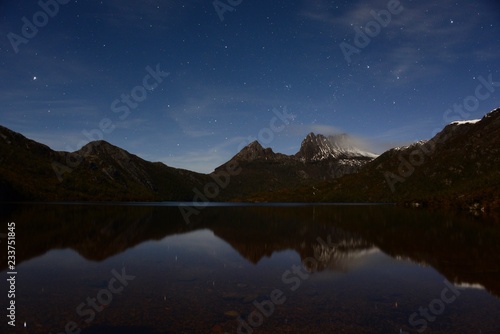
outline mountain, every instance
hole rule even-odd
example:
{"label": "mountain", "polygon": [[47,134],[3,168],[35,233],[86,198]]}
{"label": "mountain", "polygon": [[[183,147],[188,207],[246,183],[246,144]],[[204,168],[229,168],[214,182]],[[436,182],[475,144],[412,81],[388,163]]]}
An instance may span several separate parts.
{"label": "mountain", "polygon": [[308,150],[321,151],[320,142],[316,139],[324,136],[311,134],[303,141],[301,149],[297,155],[291,156],[273,152],[271,148],[263,148],[257,141],[250,143],[225,164],[216,169],[211,175],[207,175],[170,167],[160,163],[149,162],[103,140],[91,142],[74,152],[58,152],[8,129],[0,126],[0,200],[23,200],[68,201],[90,200],[107,201],[191,201],[195,195],[195,188],[203,192],[206,185],[211,183],[218,174],[232,164],[238,165],[242,172],[232,178],[231,183],[216,196],[206,198],[214,201],[243,200],[249,195],[260,192],[278,190],[290,185],[297,186],[313,184],[319,181],[354,172],[371,157],[347,153],[355,150],[338,143],[320,158],[306,159],[301,154]]}
{"label": "mountain", "polygon": [[0,200],[89,201],[193,201],[197,198],[202,200],[229,201],[329,202],[396,202],[410,205],[460,208],[477,212],[500,210],[500,107],[485,115],[481,120],[452,122],[430,140],[420,141],[408,146],[390,149],[379,156],[360,150],[355,140],[345,134],[326,136],[310,133],[302,142],[299,151],[293,155],[277,154],[270,148],[265,148],[255,141],[245,147],[227,162],[208,175],[170,167],[160,163],[152,163],[104,141],[91,142],[75,152],[57,152],[6,128],[0,126]]}
{"label": "mountain", "polygon": [[481,120],[471,121],[452,122],[430,140],[418,142],[408,146],[390,149],[375,159],[367,163],[358,173],[346,175],[341,178],[320,183],[313,187],[303,187],[299,189],[286,189],[274,194],[260,194],[254,197],[259,200],[301,201],[352,202],[401,202],[416,206],[429,206],[458,208],[481,212],[481,211],[500,210],[500,107],[485,115]]}
{"label": "mountain", "polygon": [[309,133],[303,141],[300,150],[295,156],[297,158],[301,161],[305,162],[320,161],[330,159],[352,159],[369,160],[377,157],[377,155],[363,151],[354,145],[354,139],[347,134],[337,134],[326,137],[320,134]]}
{"label": "mountain", "polygon": [[336,178],[340,177],[344,175],[358,172],[363,165],[377,157],[375,154],[359,149],[355,143],[355,139],[346,134],[337,134],[326,137],[320,134],[309,133],[302,142],[300,150],[294,157],[305,163],[317,163],[327,165],[331,177]]}
{"label": "mountain", "polygon": [[250,162],[256,160],[283,161],[287,160],[287,156],[279,153],[274,153],[271,148],[263,148],[258,141],[254,141],[245,147],[230,160],[237,161],[243,161]]}
{"label": "mountain", "polygon": [[[218,200],[245,200],[250,196],[261,193],[271,193],[286,188],[306,185],[311,186],[321,181],[340,177],[347,174],[358,172],[363,165],[372,160],[376,155],[361,150],[353,144],[354,140],[347,135],[341,135],[326,137],[320,134],[309,133],[302,142],[300,150],[294,155],[287,155],[273,152],[271,148],[264,148],[256,141],[249,144],[225,164],[215,169],[213,176],[224,171],[231,165],[238,165],[242,171],[237,175],[233,176],[231,182],[221,190]],[[258,201],[258,197],[253,199]]]}
{"label": "mountain", "polygon": [[193,187],[198,187],[208,182],[208,177],[202,174],[169,167],[161,163],[151,163],[104,141],[91,142],[75,152],[57,152],[42,144],[38,143],[8,129],[0,125],[0,200],[11,200],[73,201],[86,200],[126,201],[191,200]]}

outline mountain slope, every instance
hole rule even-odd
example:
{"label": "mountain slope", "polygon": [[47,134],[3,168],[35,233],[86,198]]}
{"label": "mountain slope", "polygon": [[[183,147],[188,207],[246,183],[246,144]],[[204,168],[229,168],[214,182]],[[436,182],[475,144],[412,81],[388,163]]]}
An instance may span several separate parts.
{"label": "mountain slope", "polygon": [[273,152],[270,148],[263,148],[256,140],[248,145],[226,163],[216,169],[212,175],[216,175],[224,171],[231,165],[238,165],[241,171],[238,175],[234,176],[228,186],[221,190],[218,200],[242,200],[262,192],[274,192],[285,188],[312,185],[322,181],[357,172],[363,165],[372,160],[375,155],[360,150],[352,145],[348,145],[347,137],[327,137],[310,133],[302,142],[301,147],[298,153],[291,156]]}
{"label": "mountain slope", "polygon": [[191,200],[193,187],[202,185],[208,181],[206,175],[169,167],[161,163],[152,163],[144,160],[104,141],[91,142],[75,152],[57,152],[44,145],[31,140],[4,127],[0,127],[0,150],[2,154],[0,160],[0,200],[62,200],[66,201],[85,200],[132,201],[171,200]]}
{"label": "mountain slope", "polygon": [[492,111],[476,122],[455,122],[448,125],[430,140],[418,142],[406,147],[391,149],[365,165],[357,174],[347,175],[339,179],[319,184],[314,187],[303,187],[292,192],[285,190],[272,196],[261,195],[259,199],[263,197],[267,200],[357,202],[413,202],[417,205],[447,206],[475,210],[500,209],[500,108]]}
{"label": "mountain slope", "polygon": [[[423,205],[457,207],[480,211],[500,209],[500,108],[492,111],[480,120],[455,122],[448,125],[432,139],[389,150],[378,157],[358,149],[347,135],[326,136],[309,134],[303,141],[296,155],[285,155],[263,147],[257,142],[251,143],[209,175],[205,175],[146,161],[104,141],[91,142],[75,152],[56,152],[4,127],[0,127],[0,200],[52,200],[65,201],[88,200],[125,201],[193,201],[195,194],[210,191],[215,196],[204,196],[213,201],[375,202],[396,202]],[[223,174],[232,169],[238,171],[226,179]],[[216,182],[221,189],[213,189]]]}
{"label": "mountain slope", "polygon": [[354,139],[350,138],[350,136],[346,134],[337,134],[326,137],[320,134],[309,133],[304,140],[299,151],[295,156],[295,157],[304,162],[319,161],[332,158],[337,159],[360,159],[365,160],[378,157],[377,155],[361,150],[353,144]]}
{"label": "mountain slope", "polygon": [[[256,141],[245,147],[229,161],[218,168],[210,175],[206,175],[169,167],[161,163],[151,163],[104,141],[91,142],[75,152],[57,152],[6,128],[0,126],[0,151],[2,155],[0,159],[0,200],[62,200],[66,201],[85,200],[132,201],[191,201],[195,195],[194,189],[202,189],[213,181],[212,177],[225,170],[232,165],[237,165],[242,172],[234,176],[228,186],[223,189],[217,198],[209,197],[216,201],[243,199],[256,192],[280,190],[285,187],[307,185],[356,171],[372,158],[338,142],[336,146],[328,144],[326,138],[320,135],[309,134],[302,143],[301,149],[296,155],[290,156],[274,152],[269,148],[265,149]],[[320,159],[317,155],[309,159],[306,152],[324,152]],[[326,153],[324,145],[330,145]]]}

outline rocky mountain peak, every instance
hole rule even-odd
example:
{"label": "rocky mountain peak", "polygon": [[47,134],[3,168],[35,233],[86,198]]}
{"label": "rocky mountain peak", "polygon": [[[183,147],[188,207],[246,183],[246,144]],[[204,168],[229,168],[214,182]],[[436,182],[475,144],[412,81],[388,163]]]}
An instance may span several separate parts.
{"label": "rocky mountain peak", "polygon": [[255,149],[262,150],[263,148],[261,144],[256,140],[254,140],[254,141],[247,145],[246,148],[249,149]]}
{"label": "rocky mountain peak", "polygon": [[129,154],[124,150],[118,147],[113,145],[108,142],[103,140],[93,141],[88,143],[74,153],[84,156],[107,156],[116,159],[118,158],[123,159],[124,157],[128,157]]}
{"label": "rocky mountain peak", "polygon": [[241,161],[252,161],[261,158],[267,159],[272,158],[276,155],[271,148],[263,148],[261,144],[257,141],[253,141],[241,150],[234,158],[235,159]]}
{"label": "rocky mountain peak", "polygon": [[374,158],[376,155],[364,151],[355,146],[355,141],[347,134],[343,133],[331,135],[327,137],[320,134],[309,133],[303,141],[302,140],[300,151],[294,156],[303,162],[310,161],[320,161],[328,159],[336,159],[343,158],[347,159],[354,158]]}
{"label": "rocky mountain peak", "polygon": [[484,116],[485,118],[494,117],[500,117],[500,108],[497,108],[493,110],[488,113]]}

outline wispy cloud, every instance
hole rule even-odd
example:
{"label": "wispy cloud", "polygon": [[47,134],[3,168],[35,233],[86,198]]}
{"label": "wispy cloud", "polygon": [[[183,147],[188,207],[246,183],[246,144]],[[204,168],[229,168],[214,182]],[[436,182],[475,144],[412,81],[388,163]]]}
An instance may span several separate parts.
{"label": "wispy cloud", "polygon": [[[429,118],[413,121],[409,124],[405,125],[399,125],[389,129],[383,132],[378,135],[374,136],[374,140],[388,144],[389,148],[403,145],[420,140],[430,139],[434,134],[432,129],[438,129],[442,128],[443,124],[438,124],[433,120]],[[422,136],[422,129],[428,129],[428,132],[425,132]]]}
{"label": "wispy cloud", "polygon": [[[227,133],[228,129],[232,128],[232,124],[240,124],[257,113],[263,117],[262,126],[267,126],[273,114],[271,110],[275,108],[279,109],[294,103],[288,100],[271,95],[266,92],[242,91],[225,85],[209,86],[205,83],[190,79],[181,78],[175,82],[180,86],[179,103],[166,109],[166,113],[170,119],[176,123],[183,135],[195,138],[217,135],[223,131]],[[192,95],[192,91],[196,91],[196,95]],[[247,135],[257,135],[252,132]]]}
{"label": "wispy cloud", "polygon": [[[392,15],[390,23],[385,27],[381,27],[381,33],[373,38],[369,45],[356,57],[370,63],[372,70],[378,70],[382,73],[390,73],[389,76],[379,76],[382,82],[398,80],[395,84],[407,84],[423,78],[432,78],[445,70],[446,63],[453,63],[470,56],[473,52],[462,49],[463,41],[475,37],[471,35],[474,27],[480,25],[480,17],[471,13],[464,14],[463,4],[458,5],[453,0],[444,0],[430,6],[424,3],[414,2],[400,2],[404,9],[397,15]],[[375,20],[370,11],[379,11],[387,8],[387,0],[372,1],[364,0],[350,3],[346,9],[333,8],[327,0],[303,1],[305,3],[299,15],[329,28],[334,39],[339,43],[343,41],[352,43],[355,35],[354,27],[362,28],[369,22]],[[478,57],[496,57],[491,51],[485,50],[481,52],[476,52]],[[472,12],[474,4],[465,4],[471,7]]]}
{"label": "wispy cloud", "polygon": [[148,120],[143,118],[136,118],[134,119],[127,119],[123,121],[116,122],[115,124],[116,128],[129,130],[130,129],[136,129],[144,125],[148,122]]}
{"label": "wispy cloud", "polygon": [[233,137],[214,146],[208,150],[196,150],[188,151],[182,155],[170,156],[160,159],[160,161],[170,166],[174,167],[187,169],[203,173],[211,173],[215,168],[228,161],[231,156],[237,153],[237,148],[240,144],[245,143],[245,139],[242,137]]}
{"label": "wispy cloud", "polygon": [[[348,144],[361,150],[374,153],[379,154],[392,147],[397,146],[400,142],[395,143],[391,141],[383,135],[380,136],[368,137],[348,132],[340,128],[326,124],[292,124],[293,131],[304,138],[308,133],[312,132],[316,134],[320,134],[326,136],[342,134],[346,134],[348,139],[347,140]],[[298,151],[299,146],[294,146],[289,149],[294,149]]]}
{"label": "wispy cloud", "polygon": [[500,60],[500,54],[497,50],[485,49],[477,49],[479,50],[474,50],[473,55],[475,56],[477,60],[482,61]]}
{"label": "wispy cloud", "polygon": [[339,128],[329,125],[313,124],[309,124],[311,125],[305,125],[303,126],[306,132],[311,132],[318,134],[329,135],[335,134],[342,133],[344,132]]}
{"label": "wispy cloud", "polygon": [[23,133],[27,138],[31,139],[48,146],[52,149],[56,151],[63,151],[72,152],[77,150],[89,141],[80,133],[76,133],[72,131],[68,131],[64,129],[57,131],[48,132],[41,129],[38,131],[32,131]]}

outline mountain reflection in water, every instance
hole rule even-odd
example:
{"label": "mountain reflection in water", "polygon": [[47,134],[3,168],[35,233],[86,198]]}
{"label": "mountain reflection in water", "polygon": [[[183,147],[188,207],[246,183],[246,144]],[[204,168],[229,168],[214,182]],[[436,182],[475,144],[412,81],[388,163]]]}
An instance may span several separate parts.
{"label": "mountain reflection in water", "polygon": [[[500,309],[500,226],[467,216],[404,209],[391,206],[314,206],[288,207],[245,206],[207,207],[187,225],[177,207],[136,205],[67,205],[36,204],[3,206],[0,217],[3,222],[16,221],[16,252],[18,272],[18,325],[27,321],[26,333],[63,333],[65,324],[72,319],[87,333],[237,333],[238,317],[245,320],[254,309],[253,302],[268,299],[271,292],[279,287],[287,299],[254,331],[258,333],[315,333],[339,331],[357,333],[418,332],[408,322],[408,317],[422,306],[427,306],[443,289],[445,279],[457,285],[480,288],[469,289],[434,322],[428,324],[430,329],[441,333],[499,333],[500,325],[494,316]],[[137,278],[89,323],[75,313],[75,307],[107,285],[112,269],[119,271],[123,267]],[[308,277],[296,292],[289,289],[283,276],[292,266],[302,264]],[[5,275],[7,265],[6,251],[0,254],[0,265]]]}

